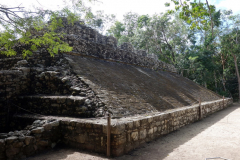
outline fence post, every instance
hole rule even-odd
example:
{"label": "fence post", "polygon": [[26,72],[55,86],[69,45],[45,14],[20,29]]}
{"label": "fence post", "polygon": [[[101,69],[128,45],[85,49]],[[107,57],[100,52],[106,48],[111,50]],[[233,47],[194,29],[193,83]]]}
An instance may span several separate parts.
{"label": "fence post", "polygon": [[110,143],[111,129],[111,116],[108,112],[107,125],[107,156],[110,157],[110,147],[111,143]]}
{"label": "fence post", "polygon": [[199,98],[199,120],[203,119],[202,118],[202,111],[201,102],[201,98]]}

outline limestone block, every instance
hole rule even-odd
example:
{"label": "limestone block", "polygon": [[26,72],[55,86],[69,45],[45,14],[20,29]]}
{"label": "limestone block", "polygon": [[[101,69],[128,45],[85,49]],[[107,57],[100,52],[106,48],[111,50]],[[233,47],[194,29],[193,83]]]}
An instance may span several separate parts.
{"label": "limestone block", "polygon": [[18,137],[14,136],[10,137],[9,137],[5,139],[6,143],[7,144],[11,144],[13,142],[18,140]]}
{"label": "limestone block", "polygon": [[47,131],[52,129],[52,125],[50,124],[46,124],[44,125],[43,126],[45,131]]}
{"label": "limestone block", "polygon": [[139,134],[139,139],[145,139],[146,137],[146,133],[147,135],[146,129],[144,129],[140,131]]}
{"label": "limestone block", "polygon": [[122,124],[118,124],[114,125],[111,126],[111,134],[120,134],[124,132],[125,130],[125,125],[123,122]]}
{"label": "limestone block", "polygon": [[83,133],[85,134],[80,134],[76,137],[76,141],[80,143],[85,143],[88,138],[88,137],[87,133]]}
{"label": "limestone block", "polygon": [[24,142],[27,146],[28,145],[33,142],[34,138],[35,137],[30,136],[26,136]]}
{"label": "limestone block", "polygon": [[154,127],[153,130],[154,133],[157,132],[158,128],[156,127]]}
{"label": "limestone block", "polygon": [[48,146],[49,143],[48,140],[41,140],[37,142],[37,146],[41,146],[45,147]]}
{"label": "limestone block", "polygon": [[42,127],[38,127],[36,128],[32,130],[31,129],[31,133],[38,134],[44,132],[44,128]]}
{"label": "limestone block", "polygon": [[148,130],[148,134],[153,134],[153,128],[151,128]]}
{"label": "limestone block", "polygon": [[132,132],[131,135],[131,137],[133,141],[137,141],[138,139],[138,132]]}
{"label": "limestone block", "polygon": [[129,130],[133,129],[133,122],[130,122],[126,123],[126,129]]}
{"label": "limestone block", "polygon": [[56,127],[59,126],[59,121],[55,121],[48,124],[51,124],[52,127]]}
{"label": "limestone block", "polygon": [[154,122],[153,121],[153,117],[147,117],[148,119],[148,123]]}
{"label": "limestone block", "polygon": [[146,118],[140,120],[141,127],[146,126],[148,123],[148,119]]}
{"label": "limestone block", "polygon": [[140,120],[137,120],[133,122],[134,129],[135,128],[141,127],[140,126]]}

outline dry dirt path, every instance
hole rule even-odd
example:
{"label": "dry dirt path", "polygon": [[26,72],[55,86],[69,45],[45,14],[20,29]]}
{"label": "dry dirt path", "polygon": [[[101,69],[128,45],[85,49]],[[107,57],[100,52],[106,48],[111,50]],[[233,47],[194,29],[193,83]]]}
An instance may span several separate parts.
{"label": "dry dirt path", "polygon": [[[233,160],[240,160],[240,104],[234,104],[233,106],[226,109],[222,111],[216,113],[200,121],[184,127],[179,130],[158,139],[158,140],[150,142],[135,150],[126,155],[111,159],[122,160],[204,160],[207,158],[218,157],[222,157]],[[43,154],[28,158],[28,160],[95,160],[105,160],[109,159],[101,155],[77,150],[58,148]]]}

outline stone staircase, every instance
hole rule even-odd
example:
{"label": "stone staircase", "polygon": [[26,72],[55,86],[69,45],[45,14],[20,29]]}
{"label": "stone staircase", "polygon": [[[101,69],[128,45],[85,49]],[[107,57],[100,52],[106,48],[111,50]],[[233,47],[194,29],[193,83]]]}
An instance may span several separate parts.
{"label": "stone staircase", "polygon": [[[28,96],[20,96],[18,100],[18,104],[16,105],[24,107],[24,109],[32,112],[44,115],[49,115],[68,116],[89,117],[94,114],[95,109],[96,105],[93,105],[91,100],[86,97],[69,95],[32,95]],[[22,110],[20,107],[18,111]]]}

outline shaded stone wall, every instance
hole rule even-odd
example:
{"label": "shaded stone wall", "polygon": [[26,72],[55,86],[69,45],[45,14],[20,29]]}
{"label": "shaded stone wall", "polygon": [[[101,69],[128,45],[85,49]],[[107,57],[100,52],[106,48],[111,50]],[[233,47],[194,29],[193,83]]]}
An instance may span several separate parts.
{"label": "shaded stone wall", "polygon": [[[44,150],[55,146],[57,142],[61,142],[69,146],[91,151],[102,153],[106,154],[107,144],[106,146],[107,138],[107,120],[103,118],[93,119],[82,119],[65,117],[54,117],[56,120],[49,120],[53,117],[43,116],[42,117],[36,116],[30,116],[30,118],[36,118],[47,119],[45,120],[38,120],[34,121],[33,125],[27,126],[24,130],[0,134],[0,159],[9,159],[13,158],[18,159],[22,159]],[[155,113],[118,119],[112,119],[111,128],[111,156],[119,156],[132,150],[144,143],[155,139],[178,129],[188,124],[195,122],[199,120],[199,105],[195,105],[193,106],[170,110],[162,113]],[[202,109],[202,118],[230,106],[232,103],[232,99],[225,99],[224,101],[220,100],[202,103],[201,107]]]}
{"label": "shaded stone wall", "polygon": [[1,58],[0,56],[0,70],[5,70],[10,69],[19,61],[23,59],[21,57],[7,58],[6,57],[2,59]]}
{"label": "shaded stone wall", "polygon": [[16,70],[0,70],[0,123],[0,132],[4,131],[7,128],[9,121],[10,116],[12,112],[12,109],[9,100],[16,96],[20,94],[20,93],[25,94],[29,92],[29,74],[30,70],[27,68],[26,68],[23,67]]}
{"label": "shaded stone wall", "polygon": [[[199,105],[195,105],[193,106],[170,110],[162,113],[148,114],[148,116],[139,116],[117,119],[112,119],[111,130],[111,156],[119,156],[129,152],[144,143],[155,139],[178,129],[188,124],[190,124],[199,120]],[[89,120],[61,120],[63,137],[63,142],[69,146],[88,150],[96,152],[106,153],[106,136],[107,132],[106,128],[107,120],[98,120],[93,121]],[[232,103],[232,99],[225,99],[224,102],[221,100],[206,102],[201,105],[202,109],[202,114],[203,118],[211,114],[230,106]]]}
{"label": "shaded stone wall", "polygon": [[59,140],[60,136],[59,121],[53,120],[35,120],[32,125],[27,126],[24,130],[11,132],[7,133],[1,133],[0,136],[0,160],[13,159],[24,159],[29,156],[40,152],[50,148],[54,147]]}
{"label": "shaded stone wall", "polygon": [[[64,115],[87,117],[102,116],[104,113],[104,105],[96,96],[93,90],[78,76],[74,74],[69,65],[68,60],[61,54],[52,57],[43,49],[41,49],[26,60],[18,57],[9,58],[3,57],[0,61],[0,65],[2,61],[4,66],[0,71],[0,121],[1,119],[0,128],[0,132],[8,130],[7,127],[10,120],[11,116],[17,112],[20,113],[25,111],[15,106],[17,106],[35,113],[43,114]],[[55,103],[56,97],[52,99],[52,96],[59,96],[61,100]],[[30,94],[35,98],[28,98]],[[69,98],[69,96],[77,96],[74,98]]]}

